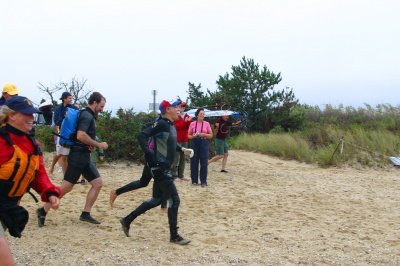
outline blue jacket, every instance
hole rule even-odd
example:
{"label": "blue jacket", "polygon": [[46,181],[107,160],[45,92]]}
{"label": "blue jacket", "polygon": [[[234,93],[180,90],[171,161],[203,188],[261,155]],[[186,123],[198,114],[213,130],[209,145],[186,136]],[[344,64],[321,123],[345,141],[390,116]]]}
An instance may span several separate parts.
{"label": "blue jacket", "polygon": [[56,126],[61,127],[61,124],[65,116],[66,112],[66,108],[69,107],[78,110],[79,108],[74,105],[68,104],[68,105],[64,107],[63,104],[62,105],[56,108],[54,112],[54,122]]}

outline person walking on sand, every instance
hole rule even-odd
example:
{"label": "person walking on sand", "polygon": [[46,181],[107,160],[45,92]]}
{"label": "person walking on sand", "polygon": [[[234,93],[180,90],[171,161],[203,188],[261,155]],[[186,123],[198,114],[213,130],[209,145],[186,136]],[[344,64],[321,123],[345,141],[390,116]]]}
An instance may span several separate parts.
{"label": "person walking on sand", "polygon": [[[187,114],[183,114],[186,106],[186,102],[181,102],[179,109],[179,117],[174,123],[177,133],[177,138],[178,144],[183,147],[188,148],[188,132],[189,126],[192,120],[192,118]],[[173,176],[178,178],[177,180],[185,181],[189,181],[190,179],[184,176],[184,174],[186,159],[182,152],[176,151],[172,167]]]}
{"label": "person walking on sand", "polygon": [[[90,153],[96,148],[102,149],[104,150],[108,148],[108,144],[105,142],[99,142],[95,140],[96,136],[96,123],[95,121],[99,113],[102,112],[106,103],[106,99],[98,92],[93,92],[88,99],[88,107],[81,111],[78,119],[77,128],[77,138],[78,142],[72,146],[68,158],[68,165],[61,185],[62,197],[71,191],[81,175],[89,182],[91,186],[88,192],[84,208],[79,219],[86,222],[94,224],[100,224],[100,222],[92,217],[90,212],[96,200],[103,185],[103,180],[90,158]],[[46,214],[49,209],[47,205],[37,210],[39,222],[39,226],[43,226],[45,221]]]}
{"label": "person walking on sand", "polygon": [[[170,233],[170,242],[182,245],[187,245],[190,241],[181,237],[178,233],[178,228],[177,223],[180,200],[173,178],[171,171],[171,166],[176,150],[182,150],[186,154],[193,154],[192,150],[184,148],[177,144],[176,134],[176,130],[173,123],[178,117],[177,108],[181,101],[176,101],[172,103],[164,100],[161,103],[159,108],[163,117],[157,121],[154,127],[145,128],[139,135],[138,139],[141,147],[145,154],[146,160],[151,170],[154,180],[153,187],[152,198],[144,202],[140,205],[127,216],[120,219],[123,232],[128,238],[131,223],[142,214],[151,209],[161,204],[163,198],[168,198],[168,217]],[[154,150],[148,148],[148,140],[152,138],[155,143]]]}
{"label": "person walking on sand", "polygon": [[39,145],[34,136],[30,133],[33,127],[34,118],[33,113],[41,113],[37,108],[33,107],[32,103],[28,98],[20,96],[16,96],[7,100],[0,109],[0,265],[14,265],[13,257],[5,235],[6,228],[13,237],[20,237],[28,221],[29,216],[27,210],[19,205],[21,199],[30,187],[41,194],[42,201],[48,202],[50,208],[57,209],[60,203],[61,189],[51,182],[46,172],[43,156]]}
{"label": "person walking on sand", "polygon": [[227,163],[229,146],[227,140],[227,138],[229,135],[230,128],[236,126],[241,122],[233,123],[229,120],[229,115],[227,114],[223,114],[219,119],[215,121],[214,125],[216,132],[215,143],[215,147],[216,155],[208,161],[208,164],[219,160],[222,159],[222,163],[221,172],[225,173],[229,172],[225,169]]}
{"label": "person walking on sand", "polygon": [[190,146],[194,151],[194,157],[190,161],[190,168],[192,184],[194,185],[198,185],[199,169],[199,162],[200,164],[200,178],[201,186],[203,187],[207,186],[208,165],[209,149],[209,139],[211,139],[213,135],[209,122],[204,120],[205,112],[203,108],[198,108],[195,113],[196,121],[191,122],[188,132],[188,138],[190,141]]}
{"label": "person walking on sand", "polygon": [[[62,104],[56,108],[54,114],[55,132],[60,135],[61,125],[66,115],[67,107],[78,110],[79,108],[75,105],[72,104],[73,99],[71,93],[66,91],[62,93],[60,100],[62,100]],[[70,147],[63,145],[59,144],[59,138],[58,136],[56,146],[56,153],[54,156],[49,170],[50,174],[53,174],[56,163],[58,162],[62,169],[64,175],[67,168],[67,158],[70,151]]]}

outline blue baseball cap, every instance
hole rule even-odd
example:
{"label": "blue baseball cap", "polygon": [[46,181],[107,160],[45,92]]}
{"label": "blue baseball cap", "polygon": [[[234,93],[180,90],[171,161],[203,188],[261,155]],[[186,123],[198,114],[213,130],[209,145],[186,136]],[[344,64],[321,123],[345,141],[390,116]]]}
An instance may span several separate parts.
{"label": "blue baseball cap", "polygon": [[11,109],[11,110],[25,114],[28,114],[41,113],[41,111],[33,106],[32,102],[27,98],[22,96],[15,96],[6,100],[5,105]]}
{"label": "blue baseball cap", "polygon": [[62,100],[66,99],[70,96],[72,96],[72,94],[71,93],[66,91],[67,92],[63,92],[61,97],[60,100]]}
{"label": "blue baseball cap", "polygon": [[159,106],[159,111],[160,109],[161,114],[165,114],[167,108],[170,107],[177,107],[181,105],[182,101],[179,99],[178,99],[173,102],[172,102],[165,100],[162,101]]}

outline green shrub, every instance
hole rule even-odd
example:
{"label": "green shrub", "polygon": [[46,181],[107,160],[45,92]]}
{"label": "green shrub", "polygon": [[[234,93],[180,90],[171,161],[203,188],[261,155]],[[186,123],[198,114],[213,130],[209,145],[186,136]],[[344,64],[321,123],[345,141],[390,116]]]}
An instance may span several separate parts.
{"label": "green shrub", "polygon": [[42,151],[49,152],[53,152],[55,149],[54,139],[54,135],[53,134],[52,135],[53,129],[48,126],[42,125],[40,126],[36,126],[35,129],[35,133],[36,139],[40,142]]}
{"label": "green shrub", "polygon": [[139,160],[143,154],[139,145],[137,137],[144,124],[155,120],[154,114],[134,113],[132,109],[124,110],[120,109],[117,113],[117,117],[112,117],[111,114],[106,112],[101,114],[97,120],[97,134],[101,141],[104,141],[108,143],[109,147],[105,152],[106,160],[112,160],[124,159],[127,160]]}

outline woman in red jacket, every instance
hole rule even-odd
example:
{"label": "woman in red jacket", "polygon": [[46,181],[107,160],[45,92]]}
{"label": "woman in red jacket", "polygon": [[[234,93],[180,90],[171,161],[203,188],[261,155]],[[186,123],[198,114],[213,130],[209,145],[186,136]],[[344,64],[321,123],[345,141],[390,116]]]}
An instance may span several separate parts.
{"label": "woman in red jacket", "polygon": [[[186,102],[181,102],[179,110],[180,114],[178,120],[174,121],[174,123],[177,133],[177,142],[183,147],[188,149],[188,132],[189,126],[192,120],[192,118],[187,114],[183,114],[186,106]],[[174,160],[172,164],[172,169],[173,175],[182,180],[188,181],[191,179],[184,177],[185,163],[185,157],[183,153],[177,151],[175,154]]]}
{"label": "woman in red jacket", "polygon": [[19,205],[20,200],[30,187],[41,194],[42,201],[46,202],[50,202],[52,208],[57,209],[59,205],[61,192],[60,188],[51,182],[46,172],[43,157],[37,141],[30,133],[32,129],[34,120],[33,113],[39,113],[39,110],[33,106],[31,101],[25,97],[20,96],[16,96],[7,100],[0,110],[0,219],[1,223],[0,228],[0,265],[13,265],[14,263],[11,252],[5,237],[5,232],[7,229],[12,236],[19,237],[24,229],[29,217],[27,210]]}

